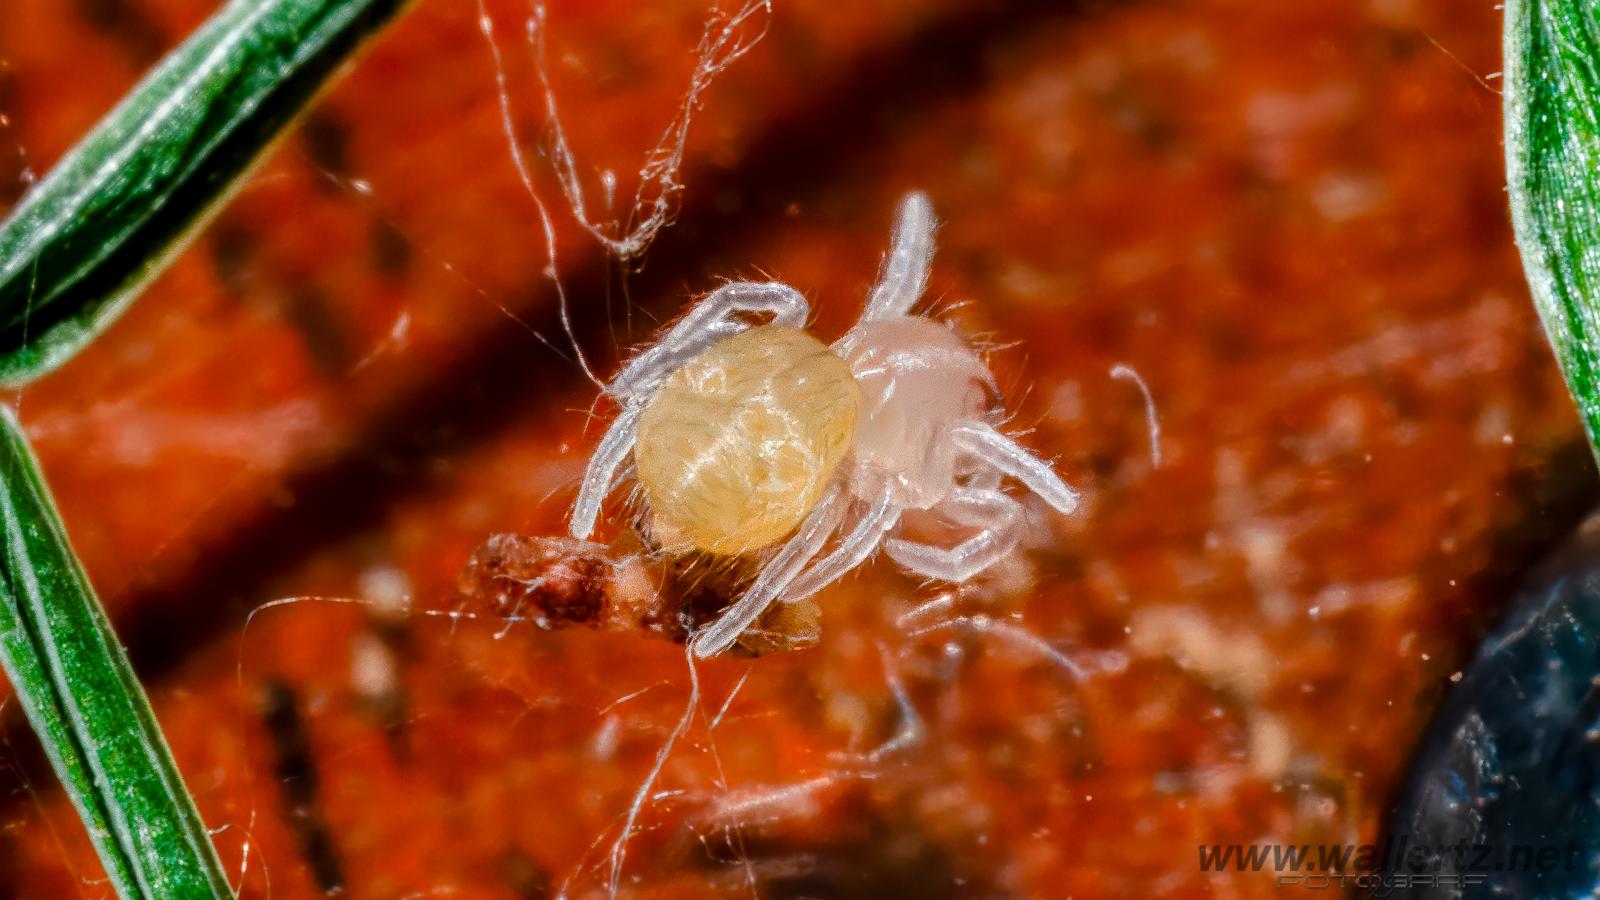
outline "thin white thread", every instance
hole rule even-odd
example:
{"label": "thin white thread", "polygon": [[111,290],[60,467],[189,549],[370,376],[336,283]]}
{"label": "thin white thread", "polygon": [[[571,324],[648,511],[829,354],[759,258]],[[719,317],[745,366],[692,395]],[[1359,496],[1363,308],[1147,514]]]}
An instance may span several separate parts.
{"label": "thin white thread", "polygon": [[[558,182],[576,222],[604,248],[626,264],[641,257],[662,228],[671,223],[683,185],[678,179],[693,116],[714,78],[748,52],[765,36],[771,17],[771,0],[752,0],[731,16],[714,7],[697,46],[697,63],[678,111],[646,158],[628,217],[632,227],[618,238],[590,218],[576,159],[560,119],[559,108],[545,62],[546,8],[542,2],[534,2],[524,30],[544,100],[545,122],[549,135],[548,153]],[[549,208],[535,187],[532,171],[517,136],[504,61],[485,0],[478,0],[479,27],[489,46],[494,67],[501,123],[519,179],[536,207],[546,247],[547,265],[544,274],[555,286],[561,323],[580,368],[592,383],[604,389],[577,343],[565,288],[559,274],[555,230]],[[609,205],[615,186],[612,172],[601,175]],[[762,11],[767,18],[753,35],[746,34],[749,23]]]}
{"label": "thin white thread", "polygon": [[637,790],[627,812],[621,833],[612,848],[610,873],[608,885],[610,898],[618,897],[627,843],[632,837],[636,823],[659,776],[676,743],[689,727],[700,699],[700,683],[691,641],[685,643],[685,657],[690,677],[690,694],[680,719],[659,750],[651,768]]}
{"label": "thin white thread", "polygon": [[907,635],[915,637],[939,631],[957,629],[967,629],[977,633],[995,636],[1022,648],[1031,650],[1065,670],[1076,679],[1085,679],[1088,675],[1077,663],[1042,638],[1018,626],[996,620],[986,615],[960,616],[910,630]]}
{"label": "thin white thread", "polygon": [[596,377],[578,343],[572,326],[566,292],[560,277],[554,229],[548,208],[535,188],[531,172],[516,136],[515,127],[511,109],[508,82],[500,49],[494,35],[494,22],[487,10],[485,0],[477,0],[480,30],[488,44],[494,65],[501,123],[518,176],[535,206],[539,217],[546,247],[547,263],[544,274],[554,285],[557,295],[559,316],[564,331],[571,345],[577,362],[586,377],[598,388],[604,389],[603,383]]}
{"label": "thin white thread", "polygon": [[[684,185],[678,180],[693,115],[703,103],[703,95],[717,76],[751,50],[766,36],[772,13],[772,0],[751,0],[731,16],[713,6],[696,49],[697,64],[676,114],[646,157],[629,216],[632,223],[627,233],[614,237],[590,218],[585,192],[577,170],[577,162],[561,122],[557,100],[548,75],[544,42],[546,13],[544,2],[535,2],[526,25],[526,35],[542,90],[550,142],[550,157],[559,182],[576,220],[594,239],[622,261],[639,259],[662,228],[670,224]],[[745,36],[746,26],[760,13],[765,13],[765,20],[753,35]],[[614,176],[603,182],[609,197],[614,189]]]}
{"label": "thin white thread", "polygon": [[1110,370],[1110,378],[1122,380],[1128,380],[1135,384],[1143,398],[1150,445],[1152,468],[1160,468],[1162,463],[1160,436],[1160,425],[1157,409],[1149,387],[1136,370],[1122,363],[1116,363]]}

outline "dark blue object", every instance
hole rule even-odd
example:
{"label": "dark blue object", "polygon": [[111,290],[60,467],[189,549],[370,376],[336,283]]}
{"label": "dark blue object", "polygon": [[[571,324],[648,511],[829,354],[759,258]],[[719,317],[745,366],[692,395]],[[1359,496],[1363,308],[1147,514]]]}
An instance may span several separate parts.
{"label": "dark blue object", "polygon": [[1414,761],[1386,843],[1385,877],[1372,887],[1377,896],[1447,898],[1508,898],[1594,897],[1600,885],[1600,520],[1587,522],[1577,537],[1528,579],[1505,622],[1489,635],[1479,653],[1442,704]]}

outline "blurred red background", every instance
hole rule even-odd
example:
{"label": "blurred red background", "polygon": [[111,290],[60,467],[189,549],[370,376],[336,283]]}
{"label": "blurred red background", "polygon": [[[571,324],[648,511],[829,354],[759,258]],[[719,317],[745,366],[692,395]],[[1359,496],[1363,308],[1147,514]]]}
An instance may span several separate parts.
{"label": "blurred red background", "polygon": [[[628,274],[574,227],[542,159],[536,176],[557,210],[563,268],[581,344],[600,370],[719,278],[772,275],[806,291],[825,336],[847,327],[876,271],[896,197],[922,187],[944,221],[931,293],[968,334],[985,336],[1026,438],[1087,495],[1079,515],[1042,525],[983,611],[1018,631],[909,633],[896,619],[928,593],[881,565],[825,593],[822,644],[810,651],[701,665],[705,709],[668,759],[623,871],[628,896],[1278,896],[1271,873],[1201,873],[1197,846],[1238,841],[1359,842],[1376,837],[1419,730],[1520,570],[1573,523],[1592,495],[1592,466],[1523,286],[1501,193],[1497,11],[1442,1],[779,2],[766,40],[718,81],[695,120],[680,220]],[[476,545],[497,532],[558,534],[596,430],[586,419],[595,389],[538,335],[563,348],[534,205],[518,183],[496,106],[495,71],[471,2],[420,0],[320,103],[177,264],[89,352],[15,398],[87,568],[124,635],[225,860],[249,896],[586,896],[603,890],[616,829],[689,696],[682,649],[655,639],[426,617],[455,604],[454,578]],[[8,0],[0,9],[0,200],[8,205],[215,4],[201,0]],[[590,191],[613,169],[623,192],[679,101],[707,11],[700,2],[566,2],[551,5],[549,66]],[[0,892],[28,897],[105,895],[96,861],[14,709],[6,709],[12,789],[0,814]],[[493,0],[522,145],[537,152],[543,136],[536,73],[520,40],[523,0]],[[1120,362],[1144,377],[1160,416],[1162,466],[1153,467],[1140,393],[1109,373]],[[1078,678],[1014,634],[1033,635],[1083,670]]]}

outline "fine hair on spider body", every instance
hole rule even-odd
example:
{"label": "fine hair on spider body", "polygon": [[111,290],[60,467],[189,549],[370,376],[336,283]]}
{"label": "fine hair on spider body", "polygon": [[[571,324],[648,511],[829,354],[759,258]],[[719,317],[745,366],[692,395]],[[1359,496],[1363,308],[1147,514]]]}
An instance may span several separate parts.
{"label": "fine hair on spider body", "polygon": [[[958,584],[970,580],[1011,553],[1021,538],[1024,508],[1005,488],[1015,481],[1063,515],[1074,512],[1078,495],[1042,460],[995,427],[1004,417],[993,376],[979,353],[945,323],[910,312],[926,289],[936,224],[928,197],[915,191],[901,200],[890,249],[858,322],[830,347],[804,331],[810,305],[800,291],[780,282],[731,282],[716,289],[625,364],[604,390],[621,408],[591,457],[572,511],[570,536],[589,539],[606,498],[618,485],[630,459],[646,507],[649,536],[664,551],[759,559],[759,571],[744,592],[690,641],[695,656],[710,657],[730,647],[772,603],[803,601],[881,551],[908,573]],[[949,546],[919,542],[903,534],[906,513],[926,510],[970,534]]]}

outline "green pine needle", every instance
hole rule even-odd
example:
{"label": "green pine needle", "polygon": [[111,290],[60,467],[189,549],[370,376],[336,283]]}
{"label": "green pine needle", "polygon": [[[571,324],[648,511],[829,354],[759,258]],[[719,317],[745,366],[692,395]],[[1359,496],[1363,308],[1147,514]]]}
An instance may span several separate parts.
{"label": "green pine needle", "polygon": [[0,405],[0,537],[5,545],[0,578],[0,662],[60,779],[84,821],[110,879],[123,898],[203,898],[232,896],[218,859],[139,684],[70,545],[40,471],[12,412]]}
{"label": "green pine needle", "polygon": [[1516,237],[1532,294],[1592,444],[1600,456],[1600,33],[1596,2],[1579,0],[1507,0],[1504,39],[1504,121],[1509,195]]}
{"label": "green pine needle", "polygon": [[169,262],[242,181],[245,174],[369,35],[392,18],[407,0],[232,0],[163,60],[24,199],[0,229],[0,384],[22,384],[58,367],[102,331]]}
{"label": "green pine needle", "polygon": [[[253,165],[369,36],[403,9],[406,0],[232,0],[168,56],[49,173],[0,226],[0,383],[23,384],[60,365],[105,329],[235,190]],[[15,415],[0,405],[0,663],[91,838],[112,884],[122,898],[224,898],[232,895],[218,858],[143,693],[73,551]]]}

